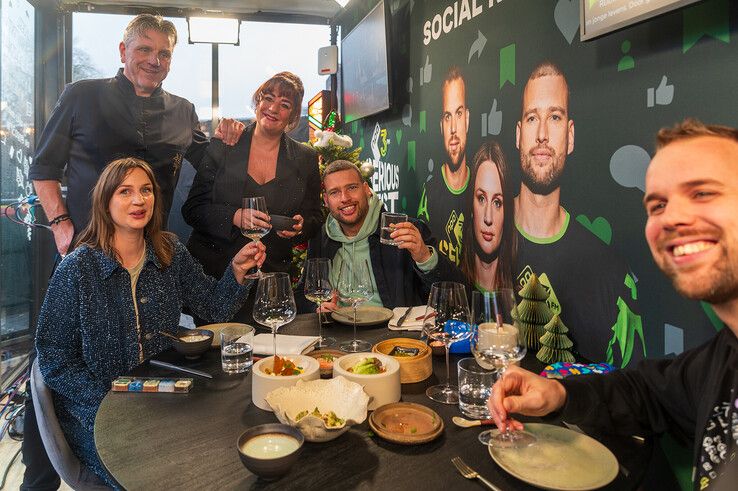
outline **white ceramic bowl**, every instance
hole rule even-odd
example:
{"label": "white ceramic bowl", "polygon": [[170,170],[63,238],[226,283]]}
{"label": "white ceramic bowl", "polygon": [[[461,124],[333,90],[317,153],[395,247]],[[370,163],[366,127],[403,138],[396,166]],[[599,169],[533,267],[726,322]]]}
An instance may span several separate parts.
{"label": "white ceramic bowl", "polygon": [[[329,380],[314,380],[310,381],[298,380],[295,386],[275,389],[266,396],[266,401],[272,408],[278,420],[282,423],[295,427],[301,431],[307,441],[316,442],[323,442],[331,440],[339,436],[348,430],[351,425],[363,423],[367,416],[367,408],[370,399],[361,385],[341,377],[337,377]],[[328,427],[322,419],[311,414],[316,407],[323,414],[333,411],[336,416],[346,421],[341,425]],[[308,411],[308,415],[296,421],[296,416],[302,411]]]}
{"label": "white ceramic bowl", "polygon": [[[354,353],[343,356],[334,362],[333,377],[342,376],[349,380],[362,385],[366,393],[372,398],[367,409],[372,410],[382,405],[397,402],[401,399],[400,365],[398,361],[392,357],[384,354],[367,352],[368,353]],[[384,373],[368,375],[357,374],[346,371],[362,359],[369,357],[374,357],[379,359],[386,369]]]}
{"label": "white ceramic bowl", "polygon": [[276,389],[283,387],[290,387],[295,385],[298,380],[314,380],[319,378],[319,362],[311,357],[303,355],[286,355],[285,357],[304,369],[303,373],[298,375],[284,376],[268,375],[263,369],[273,367],[273,356],[261,359],[253,365],[252,374],[252,401],[259,408],[268,411],[272,411],[272,409],[265,399],[267,394]]}

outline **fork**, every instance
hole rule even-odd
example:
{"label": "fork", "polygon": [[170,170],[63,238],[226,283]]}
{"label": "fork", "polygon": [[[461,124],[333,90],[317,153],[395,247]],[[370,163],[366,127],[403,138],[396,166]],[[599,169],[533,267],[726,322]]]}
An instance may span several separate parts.
{"label": "fork", "polygon": [[497,487],[478,474],[478,473],[469,467],[461,458],[457,456],[451,459],[452,462],[462,476],[468,479],[479,479],[483,483],[490,489],[494,491],[502,491]]}

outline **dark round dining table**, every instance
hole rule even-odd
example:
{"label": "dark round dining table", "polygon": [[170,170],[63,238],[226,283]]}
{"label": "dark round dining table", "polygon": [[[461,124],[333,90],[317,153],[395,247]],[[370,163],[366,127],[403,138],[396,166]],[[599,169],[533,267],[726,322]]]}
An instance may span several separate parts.
{"label": "dark round dining table", "polygon": [[[219,350],[213,348],[197,361],[189,361],[174,351],[162,353],[157,359],[209,372],[214,379],[194,377],[194,386],[188,394],[108,393],[98,410],[94,430],[96,448],[102,462],[121,487],[132,490],[159,488],[168,490],[185,489],[421,489],[425,491],[439,489],[483,489],[481,482],[463,478],[451,463],[453,457],[459,456],[471,467],[502,490],[520,490],[537,489],[507,473],[492,460],[486,447],[476,440],[480,427],[467,429],[454,426],[451,417],[460,415],[458,406],[436,403],[425,395],[426,388],[445,380],[445,357],[434,355],[432,376],[422,382],[402,385],[402,401],[422,404],[435,410],[444,421],[445,429],[438,439],[422,445],[406,446],[384,441],[372,433],[366,421],[334,440],[326,443],[305,443],[301,456],[290,472],[278,481],[267,482],[250,473],[240,461],[236,445],[238,437],[249,427],[277,421],[273,413],[259,409],[251,403],[251,374],[227,375],[221,371]],[[638,440],[629,437],[589,433],[608,447],[618,459],[620,469],[616,479],[602,490],[636,489],[646,473],[653,446],[652,439]],[[419,337],[417,332],[391,331],[384,325],[359,328],[359,337],[374,343],[394,337]],[[302,314],[278,331],[284,334],[314,335],[317,330],[317,314]],[[140,376],[189,377],[144,363],[131,374]],[[331,324],[323,332],[342,340],[351,339],[351,326]],[[523,362],[523,367],[540,371],[543,365],[529,355]],[[451,355],[451,383],[456,381],[456,362],[464,356]],[[541,421],[536,418],[520,418],[525,422]]]}

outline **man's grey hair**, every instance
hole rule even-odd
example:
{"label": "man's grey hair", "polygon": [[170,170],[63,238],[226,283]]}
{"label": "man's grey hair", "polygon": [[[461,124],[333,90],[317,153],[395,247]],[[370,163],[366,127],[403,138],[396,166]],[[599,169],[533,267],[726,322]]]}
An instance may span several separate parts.
{"label": "man's grey hair", "polygon": [[172,22],[164,19],[160,15],[146,14],[140,14],[130,21],[124,31],[123,40],[124,45],[127,46],[132,42],[134,38],[141,36],[148,30],[154,30],[166,35],[172,41],[172,48],[177,44],[177,33],[176,28]]}

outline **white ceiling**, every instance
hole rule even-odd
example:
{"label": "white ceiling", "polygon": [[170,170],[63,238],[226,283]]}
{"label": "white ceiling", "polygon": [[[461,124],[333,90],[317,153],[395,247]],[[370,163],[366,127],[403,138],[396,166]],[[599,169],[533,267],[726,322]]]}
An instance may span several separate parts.
{"label": "white ceiling", "polygon": [[232,13],[251,14],[260,12],[272,14],[288,14],[307,15],[331,18],[342,9],[334,0],[90,0],[86,1],[78,0],[61,0],[62,4],[70,6],[82,4],[93,5],[106,5],[124,7],[156,7],[221,11],[225,13]]}

